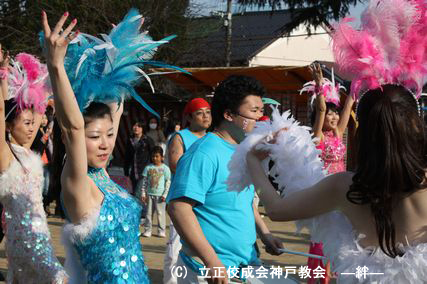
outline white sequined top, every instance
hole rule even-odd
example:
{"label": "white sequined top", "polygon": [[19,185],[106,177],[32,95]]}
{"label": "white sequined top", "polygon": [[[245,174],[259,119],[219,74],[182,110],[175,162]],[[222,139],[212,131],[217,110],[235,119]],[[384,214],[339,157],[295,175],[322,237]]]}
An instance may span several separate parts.
{"label": "white sequined top", "polygon": [[4,205],[5,222],[6,228],[3,228],[7,239],[6,244],[6,251],[9,265],[8,270],[7,283],[61,283],[66,276],[65,272],[55,256],[51,243],[51,239],[43,206],[42,198],[43,171],[41,158],[32,152],[22,147],[12,144],[13,150],[19,160],[13,159],[9,168],[4,172],[0,174],[0,202]]}

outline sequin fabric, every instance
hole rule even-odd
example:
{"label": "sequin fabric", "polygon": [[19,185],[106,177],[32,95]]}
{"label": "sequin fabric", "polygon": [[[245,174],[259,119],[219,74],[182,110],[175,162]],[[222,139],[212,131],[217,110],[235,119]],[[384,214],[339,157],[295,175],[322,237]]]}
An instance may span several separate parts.
{"label": "sequin fabric", "polygon": [[6,251],[8,262],[8,268],[7,283],[61,283],[66,275],[64,270],[55,255],[51,243],[51,239],[43,206],[42,199],[43,171],[41,158],[25,148],[15,145],[11,145],[20,162],[14,158],[9,168],[4,172],[0,174],[0,200],[4,207],[6,244]]}
{"label": "sequin fabric", "polygon": [[142,208],[139,202],[116,184],[110,179],[103,169],[96,169],[90,168],[87,175],[93,180],[98,187],[104,194],[104,199],[97,217],[95,225],[88,233],[86,237],[74,240],[74,246],[80,258],[80,261],[83,267],[87,272],[87,283],[136,283],[141,284],[150,283],[148,276],[148,269],[145,265],[140,240],[140,234],[139,227]]}
{"label": "sequin fabric", "polygon": [[344,162],[346,151],[346,147],[343,142],[339,137],[336,137],[332,131],[324,131],[324,140],[316,147],[322,151],[321,158],[324,163],[324,168],[328,170],[328,174],[331,174],[346,171],[345,163]]}

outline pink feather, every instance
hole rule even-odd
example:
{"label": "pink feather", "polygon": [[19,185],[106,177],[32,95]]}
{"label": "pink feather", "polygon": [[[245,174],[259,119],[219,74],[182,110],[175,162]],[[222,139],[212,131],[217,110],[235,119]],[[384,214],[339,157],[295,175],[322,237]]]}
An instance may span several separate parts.
{"label": "pink feather", "polygon": [[46,65],[40,63],[36,57],[26,53],[19,53],[14,59],[8,80],[9,88],[9,96],[15,99],[20,109],[32,108],[39,113],[44,113],[47,106],[47,97],[49,90],[47,86],[48,73]]}
{"label": "pink feather", "polygon": [[[324,95],[325,97],[325,101],[328,102],[332,103],[339,107],[340,104],[340,93],[341,89],[345,90],[345,87],[341,86],[339,83],[334,85],[329,79],[325,78],[324,77],[322,85],[320,87],[319,93]],[[303,87],[300,91],[300,95],[301,94],[305,92],[310,93],[312,94],[311,105],[314,101],[314,99],[316,95],[316,85],[315,81],[311,81],[306,83],[305,83]]]}
{"label": "pink feather", "polygon": [[424,83],[423,79],[427,73],[427,2],[423,0],[371,0],[367,9],[363,12],[361,30],[355,30],[348,24],[351,20],[345,19],[337,25],[333,38],[333,50],[336,62],[342,72],[352,78],[351,94],[355,96],[367,89],[374,89],[388,83],[397,83],[409,88],[413,88],[419,94]]}
{"label": "pink feather", "polygon": [[33,81],[34,81],[39,77],[42,70],[41,69],[41,65],[42,65],[36,57],[30,54],[26,53],[20,53],[15,56],[15,60],[21,63],[23,68],[27,74],[28,80]]}

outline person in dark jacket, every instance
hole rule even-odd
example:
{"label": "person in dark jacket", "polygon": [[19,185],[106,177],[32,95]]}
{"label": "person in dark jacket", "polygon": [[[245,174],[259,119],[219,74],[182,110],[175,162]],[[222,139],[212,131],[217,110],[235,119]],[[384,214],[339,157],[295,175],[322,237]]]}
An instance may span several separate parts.
{"label": "person in dark jacket", "polygon": [[125,160],[124,171],[126,176],[130,177],[131,181],[132,181],[133,193],[135,192],[135,188],[138,182],[142,177],[143,171],[146,165],[150,164],[151,154],[152,150],[155,145],[154,141],[149,137],[144,134],[143,122],[135,122],[132,129],[133,133],[132,137],[128,141],[126,147]]}

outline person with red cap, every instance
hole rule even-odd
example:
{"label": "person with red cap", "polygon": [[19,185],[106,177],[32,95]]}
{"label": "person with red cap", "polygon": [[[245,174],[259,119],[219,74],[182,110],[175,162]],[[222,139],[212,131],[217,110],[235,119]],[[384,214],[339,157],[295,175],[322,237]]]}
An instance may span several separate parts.
{"label": "person with red cap", "polygon": [[[168,164],[172,174],[175,174],[178,162],[181,157],[190,147],[193,143],[206,134],[206,130],[210,127],[212,119],[211,114],[211,106],[204,98],[194,98],[187,103],[184,109],[183,115],[188,127],[176,133],[171,139],[167,149],[168,153]],[[172,284],[177,283],[176,277],[171,272],[171,268],[176,265],[176,264],[181,246],[180,238],[171,221],[170,226],[170,231],[164,262],[164,269],[163,284]]]}
{"label": "person with red cap", "polygon": [[194,98],[187,103],[184,109],[183,115],[187,123],[188,127],[180,131],[173,137],[172,137],[168,146],[168,158],[169,166],[172,172],[175,173],[177,164],[179,159],[188,148],[198,139],[202,137],[206,134],[206,130],[210,127],[212,119],[211,116],[211,108],[208,102],[202,98]]}

